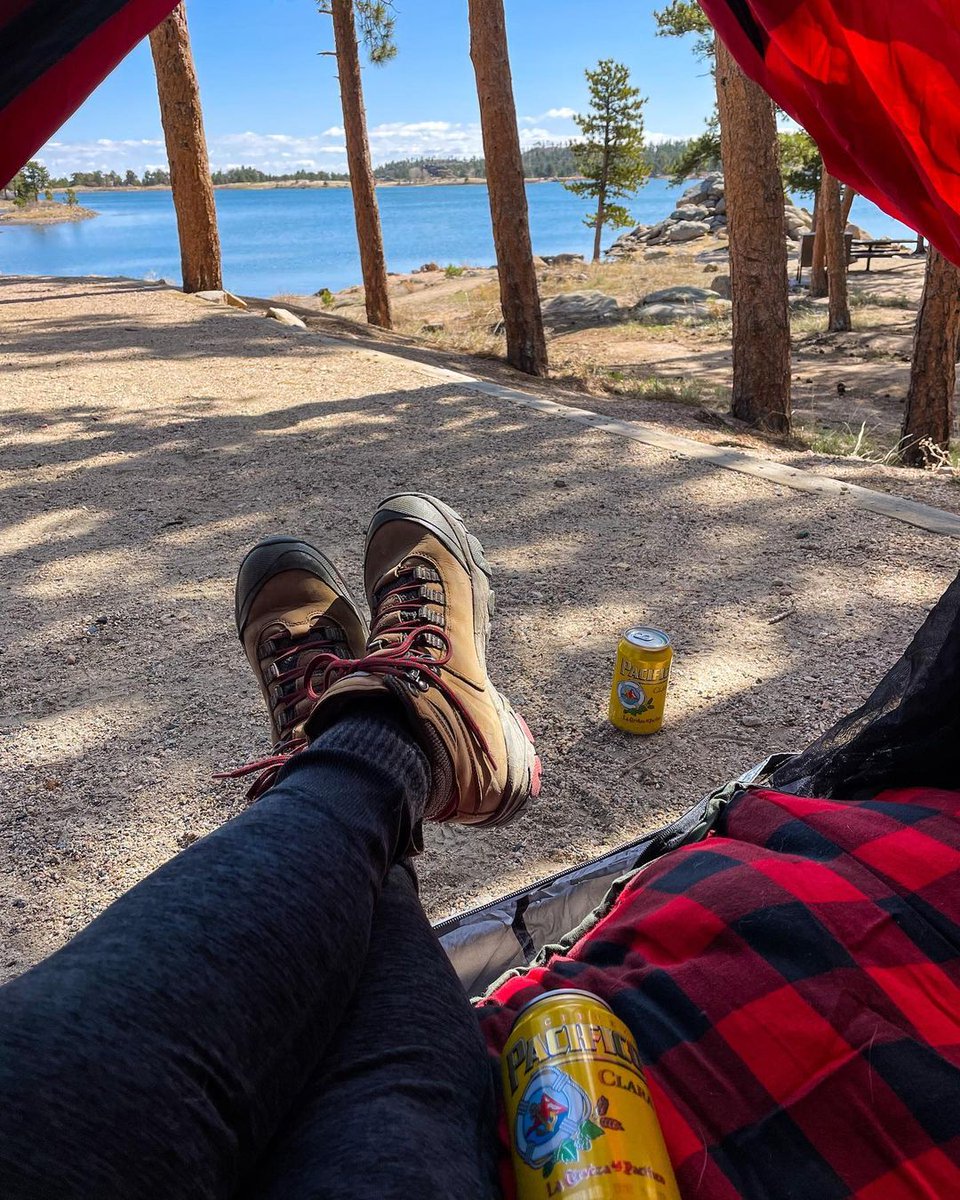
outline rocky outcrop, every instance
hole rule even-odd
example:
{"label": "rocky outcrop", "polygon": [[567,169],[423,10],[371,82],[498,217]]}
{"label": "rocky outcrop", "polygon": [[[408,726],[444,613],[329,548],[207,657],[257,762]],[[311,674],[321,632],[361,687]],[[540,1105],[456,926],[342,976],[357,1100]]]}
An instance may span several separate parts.
{"label": "rocky outcrop", "polygon": [[712,289],[699,287],[692,285],[677,285],[648,293],[641,302],[644,305],[667,303],[668,304],[679,304],[711,301],[716,299],[716,294]]}
{"label": "rocky outcrop", "polygon": [[616,299],[598,290],[567,293],[555,296],[543,303],[542,310],[544,320],[552,324],[574,325],[579,324],[593,324],[613,319],[619,311],[619,305]]}
{"label": "rocky outcrop", "polygon": [[680,220],[671,222],[666,232],[666,240],[670,242],[685,242],[708,235],[711,231],[711,226],[708,222],[696,220]]}
{"label": "rocky outcrop", "polygon": [[[653,226],[639,226],[618,238],[606,252],[609,257],[618,258],[628,257],[649,247],[687,242],[710,236],[723,239],[728,235],[723,175],[715,172],[685,191],[669,217]],[[812,231],[812,217],[808,210],[796,207],[787,200],[784,207],[786,236],[789,242],[798,242],[803,234]]]}
{"label": "rocky outcrop", "polygon": [[679,285],[648,293],[632,312],[632,318],[645,325],[655,325],[668,324],[684,320],[717,320],[729,316],[731,305],[729,299],[721,298],[715,290],[691,285]]}

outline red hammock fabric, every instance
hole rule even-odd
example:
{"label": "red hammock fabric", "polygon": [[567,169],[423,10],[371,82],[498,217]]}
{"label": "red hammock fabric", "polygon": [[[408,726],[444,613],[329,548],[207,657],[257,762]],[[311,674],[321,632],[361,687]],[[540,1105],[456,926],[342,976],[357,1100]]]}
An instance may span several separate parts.
{"label": "red hammock fabric", "polygon": [[830,172],[924,235],[951,260],[960,264],[960,7],[955,0],[751,0],[700,0],[701,6],[745,72],[758,83],[815,138]]}
{"label": "red hammock fabric", "polygon": [[130,50],[177,6],[174,0],[0,0],[0,186],[4,186],[55,132]]}
{"label": "red hammock fabric", "polygon": [[[607,916],[566,955],[503,984],[478,1010],[491,1054],[499,1056],[518,1007],[544,991],[573,986],[604,997],[636,1037],[684,1200],[768,1200],[772,1196],[837,1200],[918,1200],[960,1196],[960,793],[926,789],[900,790],[860,804],[808,799],[757,789],[735,800],[722,822],[721,835],[668,855],[641,871]],[[504,1154],[504,1196],[513,1197],[512,1170]]]}

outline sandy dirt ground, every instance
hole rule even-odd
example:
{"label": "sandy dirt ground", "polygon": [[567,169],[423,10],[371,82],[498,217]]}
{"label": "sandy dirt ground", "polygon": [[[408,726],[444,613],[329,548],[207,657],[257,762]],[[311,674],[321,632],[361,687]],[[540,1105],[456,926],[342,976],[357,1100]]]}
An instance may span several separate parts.
{"label": "sandy dirt ground", "polygon": [[[699,441],[745,449],[782,463],[830,473],[847,480],[960,513],[960,477],[956,470],[903,471],[893,463],[907,390],[914,326],[924,278],[924,259],[912,254],[875,258],[868,273],[862,260],[851,266],[848,282],[854,328],[846,333],[827,334],[827,300],[810,301],[804,288],[792,290],[792,407],[796,437],[785,443],[762,437],[727,416],[732,373],[730,319],[647,327],[634,319],[630,308],[652,290],[682,284],[709,287],[717,274],[728,270],[725,244],[699,241],[618,261],[541,266],[537,275],[542,296],[593,288],[616,298],[622,308],[616,320],[547,327],[552,378],[523,385],[572,403],[587,406],[612,417],[663,424]],[[494,269],[466,268],[463,275],[449,279],[442,270],[392,276],[389,283],[398,335],[387,335],[408,353],[436,350],[502,356],[505,346],[499,329],[498,290]],[[341,328],[351,338],[363,329],[363,288],[355,287],[338,293],[331,308],[316,297],[284,298],[313,327]],[[481,369],[504,378],[498,359],[487,357]],[[791,249],[790,279],[796,274],[796,252]]]}
{"label": "sandy dirt ground", "polygon": [[[423,897],[434,918],[501,892],[657,826],[771,751],[801,747],[866,694],[897,656],[957,568],[955,541],[492,399],[439,379],[418,362],[190,298],[162,287],[121,280],[21,280],[0,278],[0,595],[0,976],[13,976],[76,932],[128,886],[242,808],[241,787],[210,776],[265,749],[266,720],[232,627],[233,572],[246,547],[272,531],[303,534],[325,548],[358,584],[363,530],[378,497],[401,488],[428,489],[457,506],[485,544],[496,573],[498,612],[491,654],[492,671],[537,733],[546,773],[542,798],[510,827],[483,835],[455,829],[432,831],[421,865]],[[621,735],[604,719],[612,659],[620,630],[639,621],[667,628],[677,648],[665,731],[650,740]]]}

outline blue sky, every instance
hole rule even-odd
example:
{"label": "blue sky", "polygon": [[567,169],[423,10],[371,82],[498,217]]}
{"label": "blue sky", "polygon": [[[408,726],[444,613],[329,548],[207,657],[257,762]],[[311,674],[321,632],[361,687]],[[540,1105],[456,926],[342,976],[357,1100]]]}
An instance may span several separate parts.
{"label": "blue sky", "polygon": [[[211,162],[215,168],[247,163],[274,172],[289,167],[343,169],[345,162],[333,60],[319,55],[333,44],[328,17],[320,16],[310,0],[188,0],[188,16],[202,95]],[[560,141],[576,134],[570,115],[587,104],[583,70],[602,57],[614,57],[630,66],[635,84],[649,97],[645,124],[650,135],[687,136],[697,133],[712,104],[712,83],[686,41],[656,38],[652,9],[632,0],[506,0],[517,109],[524,143]],[[373,157],[377,163],[413,155],[468,155],[480,151],[476,93],[468,54],[467,0],[396,0],[398,57],[385,67],[365,70],[365,89]],[[165,163],[149,47],[144,42],[129,55],[38,155],[57,174],[86,169],[142,169]]]}

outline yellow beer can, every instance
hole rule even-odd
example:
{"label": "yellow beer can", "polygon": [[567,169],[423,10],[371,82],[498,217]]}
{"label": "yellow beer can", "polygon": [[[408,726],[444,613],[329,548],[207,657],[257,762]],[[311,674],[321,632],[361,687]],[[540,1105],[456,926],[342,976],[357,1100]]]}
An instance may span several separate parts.
{"label": "yellow beer can", "polygon": [[662,727],[673,652],[668,634],[656,628],[640,626],[626,630],[618,646],[609,705],[609,721],[618,728],[631,733],[647,735],[655,733]]}
{"label": "yellow beer can", "polygon": [[564,988],[539,997],[519,1011],[502,1055],[502,1078],[519,1200],[551,1200],[555,1197],[573,1197],[577,1200],[679,1200],[679,1194],[635,1041],[627,1027],[601,999],[585,991]]}

